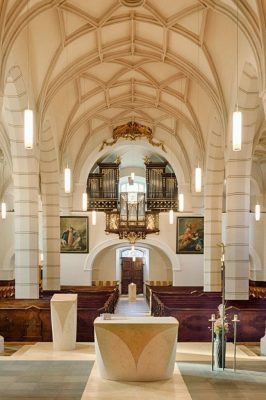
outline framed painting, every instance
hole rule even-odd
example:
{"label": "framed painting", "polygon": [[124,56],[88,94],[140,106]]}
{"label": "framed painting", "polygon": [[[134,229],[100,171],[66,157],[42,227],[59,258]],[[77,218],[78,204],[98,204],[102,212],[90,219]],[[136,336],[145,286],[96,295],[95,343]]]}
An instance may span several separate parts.
{"label": "framed painting", "polygon": [[176,249],[176,253],[181,254],[203,254],[204,250],[204,217],[177,217],[177,228]]}
{"label": "framed painting", "polygon": [[60,253],[88,253],[88,217],[70,216],[61,216],[60,219]]}

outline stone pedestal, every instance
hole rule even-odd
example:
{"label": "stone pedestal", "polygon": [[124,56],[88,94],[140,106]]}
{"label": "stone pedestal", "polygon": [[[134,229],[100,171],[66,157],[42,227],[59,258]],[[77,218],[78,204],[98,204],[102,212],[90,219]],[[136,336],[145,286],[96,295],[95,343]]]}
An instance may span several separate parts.
{"label": "stone pedestal", "polygon": [[0,335],[0,354],[4,352],[4,337]]}
{"label": "stone pedestal", "polygon": [[266,332],[265,330],[265,335],[261,338],[260,343],[260,354],[262,355],[266,355]]}
{"label": "stone pedestal", "polygon": [[117,317],[105,321],[98,317],[94,322],[95,334],[95,340],[96,362],[99,373],[102,378],[117,381],[153,381],[169,379],[173,376],[176,354],[176,349],[178,326],[178,321],[172,317]]}
{"label": "stone pedestal", "polygon": [[136,301],[136,284],[132,283],[128,285],[128,300],[131,301]]}
{"label": "stone pedestal", "polygon": [[51,319],[52,323],[53,345],[54,350],[71,350],[75,349],[76,344],[77,322],[77,294],[54,294],[51,300]]}

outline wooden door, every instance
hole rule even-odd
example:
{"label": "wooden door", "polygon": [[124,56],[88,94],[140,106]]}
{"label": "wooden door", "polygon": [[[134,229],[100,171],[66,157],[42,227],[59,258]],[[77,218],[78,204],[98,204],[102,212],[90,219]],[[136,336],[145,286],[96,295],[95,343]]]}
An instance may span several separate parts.
{"label": "wooden door", "polygon": [[128,294],[128,284],[133,283],[137,284],[136,285],[137,294],[143,293],[143,263],[142,258],[136,258],[136,261],[133,262],[131,257],[124,257],[122,258],[121,259],[121,278],[122,294]]}

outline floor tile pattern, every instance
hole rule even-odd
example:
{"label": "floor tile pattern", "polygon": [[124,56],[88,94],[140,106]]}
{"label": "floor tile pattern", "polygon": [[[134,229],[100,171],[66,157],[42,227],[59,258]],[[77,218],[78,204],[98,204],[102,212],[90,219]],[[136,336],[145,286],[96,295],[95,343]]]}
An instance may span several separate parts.
{"label": "floor tile pattern", "polygon": [[0,400],[31,399],[52,400],[57,399],[80,400],[91,371],[93,365],[93,361],[24,361],[7,359],[9,360],[0,361]]}

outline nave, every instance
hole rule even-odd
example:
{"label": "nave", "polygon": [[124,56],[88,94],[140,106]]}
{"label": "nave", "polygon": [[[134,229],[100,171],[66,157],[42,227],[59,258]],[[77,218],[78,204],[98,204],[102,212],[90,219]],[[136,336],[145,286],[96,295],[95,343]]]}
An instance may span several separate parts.
{"label": "nave", "polygon": [[[213,400],[230,399],[242,399],[246,400],[254,398],[260,400],[265,399],[266,377],[266,357],[258,356],[258,346],[249,347],[242,344],[237,346],[237,368],[235,373],[233,369],[233,343],[227,343],[227,352],[226,367],[225,371],[217,370],[211,371],[211,343],[177,342],[176,362],[174,376],[171,380],[152,382],[118,382],[99,379],[95,362],[95,350],[94,343],[78,343],[75,351],[54,351],[52,342],[40,343],[22,345],[16,352],[9,356],[0,356],[0,400],[21,399],[36,399],[49,400],[59,399],[84,400],[89,399],[102,400],[143,399],[162,400],[166,399],[201,400],[208,398]],[[121,296],[119,300],[114,318],[119,318],[119,314],[124,317],[148,315],[149,311],[146,302],[142,296],[138,296],[136,302],[128,302],[127,297]]]}

